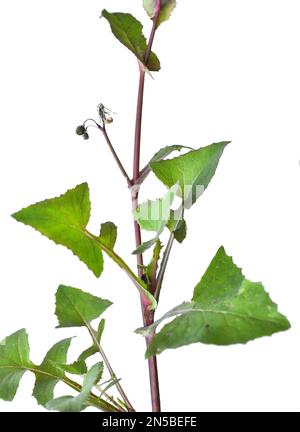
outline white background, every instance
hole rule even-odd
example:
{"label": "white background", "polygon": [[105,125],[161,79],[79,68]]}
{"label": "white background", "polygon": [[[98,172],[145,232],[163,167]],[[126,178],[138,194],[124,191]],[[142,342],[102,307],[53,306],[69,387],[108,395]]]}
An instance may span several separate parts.
{"label": "white background", "polygon": [[[142,155],[144,164],[160,147],[171,144],[183,144],[198,147],[222,140],[233,140],[225,151],[215,177],[204,195],[188,214],[188,237],[181,247],[175,245],[157,316],[184,300],[190,300],[193,290],[219,246],[223,244],[228,252],[251,280],[264,282],[266,289],[291,321],[293,330],[241,346],[219,348],[199,344],[164,353],[159,357],[162,403],[164,411],[300,411],[299,347],[300,324],[299,303],[299,186],[300,132],[299,123],[300,77],[299,44],[299,0],[180,0],[173,19],[159,28],[154,48],[161,60],[162,71],[147,80]],[[92,204],[91,230],[97,231],[100,223],[112,219],[119,227],[117,250],[133,267],[136,261],[130,254],[134,247],[129,194],[102,138],[96,131],[92,131],[90,141],[84,142],[74,134],[75,127],[88,117],[96,116],[96,105],[101,101],[118,114],[109,131],[121,158],[130,172],[138,73],[135,58],[113,38],[106,22],[98,18],[103,7],[111,11],[129,11],[145,22],[148,33],[150,24],[139,0],[63,0],[42,1],[36,0],[1,2],[0,21],[1,57],[1,189],[0,235],[1,268],[0,339],[24,326],[30,334],[31,358],[38,363],[52,343],[70,335],[79,335],[70,352],[73,357],[90,343],[83,329],[55,330],[54,297],[57,286],[61,283],[77,287],[113,301],[115,305],[106,313],[107,327],[103,342],[108,355],[137,409],[149,410],[149,397],[143,338],[132,333],[141,323],[138,298],[134,289],[119,270],[106,258],[104,275],[98,280],[71,253],[10,218],[11,213],[42,199],[56,196],[84,181],[90,184]],[[14,403],[0,402],[0,411],[43,411],[31,396],[33,377],[27,374],[22,381]],[[141,195],[145,198],[159,197],[165,188],[150,176]],[[59,394],[70,393],[68,389],[60,388]]]}

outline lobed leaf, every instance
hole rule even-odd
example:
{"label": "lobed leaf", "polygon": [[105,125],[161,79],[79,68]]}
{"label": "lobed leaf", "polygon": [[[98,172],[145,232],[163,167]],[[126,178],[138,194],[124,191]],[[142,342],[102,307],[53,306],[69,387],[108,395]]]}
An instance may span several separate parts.
{"label": "lobed leaf", "polygon": [[56,343],[47,353],[43,361],[36,371],[36,379],[33,394],[39,404],[45,406],[53,397],[55,387],[61,379],[63,379],[65,375],[64,371],[66,367],[67,354],[72,338],[68,338]]}
{"label": "lobed leaf", "polygon": [[151,71],[160,71],[160,63],[156,55],[152,51],[149,57],[147,64],[145,64],[144,58],[146,53],[147,43],[145,36],[143,34],[143,26],[137,19],[130,14],[124,13],[111,13],[106,10],[102,10],[102,15],[109,23],[114,36],[125,46],[131,51],[144,66]]}
{"label": "lobed leaf", "polygon": [[[96,399],[94,395],[90,394],[91,387],[101,379],[103,372],[103,362],[96,365],[86,374],[83,386],[81,386],[65,376],[65,372],[81,374],[87,370],[84,362],[75,362],[70,365],[66,364],[67,352],[72,338],[65,339],[57,343],[49,350],[40,366],[33,364],[29,357],[29,351],[28,337],[26,331],[22,329],[4,339],[0,344],[0,398],[9,401],[13,400],[18,388],[20,380],[25,372],[29,371],[35,375],[36,379],[33,396],[37,399],[38,403],[48,408],[48,403],[51,403],[55,387],[59,381],[63,382],[80,393],[75,402],[70,404],[73,410],[83,410],[87,404],[88,399],[91,397],[91,404],[95,405],[105,411],[110,411],[112,407],[104,400],[100,398]],[[103,324],[100,330],[103,329]]]}
{"label": "lobed leaf", "polygon": [[7,401],[12,401],[14,398],[18,388],[21,379],[24,373],[33,366],[29,357],[30,352],[28,340],[28,336],[25,329],[22,329],[9,336],[0,343],[0,398]]}
{"label": "lobed leaf", "polygon": [[56,313],[59,323],[59,327],[75,327],[86,326],[91,321],[99,317],[106,309],[113,304],[109,301],[96,297],[79,289],[62,285],[60,285],[56,294]]}
{"label": "lobed leaf", "polygon": [[116,254],[111,248],[114,244],[116,236],[116,227],[111,223],[102,224],[102,233],[98,236],[92,234],[86,228],[90,215],[90,202],[88,185],[84,183],[67,192],[62,196],[41,202],[30,206],[13,215],[15,219],[33,227],[50,239],[69,248],[75,254],[93,271],[96,276],[100,276],[103,269],[103,261],[102,250],[106,253],[128,276],[142,295],[146,297],[152,309],[156,307],[156,302],[152,295],[148,292],[144,283],[130,268],[119,255]]}
{"label": "lobed leaf", "polygon": [[167,349],[174,348],[198,342],[217,345],[229,345],[247,342],[263,336],[270,336],[275,333],[290,329],[289,320],[278,311],[277,305],[272,301],[261,283],[254,283],[246,279],[239,268],[233,263],[232,258],[227,255],[223,247],[221,247],[212,261],[206,272],[199,283],[195,288],[192,302],[183,304],[172,310],[150,327],[145,329],[138,329],[145,334],[153,333],[157,326],[165,319],[178,314],[181,315],[164,326],[160,332],[154,336],[145,356],[150,357]]}
{"label": "lobed leaf", "polygon": [[184,201],[185,208],[190,208],[196,201],[202,193],[207,187],[214,175],[221,157],[225,148],[229,142],[220,142],[195,150],[175,158],[151,163],[150,166],[156,177],[160,180],[169,188],[176,184],[180,184],[180,189],[178,194]]}
{"label": "lobed leaf", "polygon": [[25,330],[23,329],[7,337],[0,345],[0,398],[11,401],[14,397],[17,391],[21,378],[26,371],[34,372],[36,379],[33,394],[39,404],[45,406],[47,402],[53,398],[53,392],[55,387],[60,380],[65,381],[65,375],[61,364],[65,364],[67,352],[71,341],[71,338],[60,341],[49,350],[40,366],[36,366],[30,361],[29,354],[29,349],[28,336]]}
{"label": "lobed leaf", "polygon": [[47,409],[64,412],[79,412],[84,410],[88,406],[87,402],[92,389],[97,383],[101,378],[103,371],[103,363],[101,362],[94,365],[87,373],[84,379],[81,392],[75,397],[69,396],[65,396],[57,398],[52,400],[47,403]]}
{"label": "lobed leaf", "polygon": [[91,206],[89,196],[89,189],[87,183],[83,183],[68,191],[59,197],[45,200],[27,207],[11,216],[16,220],[34,228],[57,244],[65,246],[81,259],[94,274],[99,277],[103,270],[103,259],[101,247],[87,235],[86,229],[90,216],[90,210]]}

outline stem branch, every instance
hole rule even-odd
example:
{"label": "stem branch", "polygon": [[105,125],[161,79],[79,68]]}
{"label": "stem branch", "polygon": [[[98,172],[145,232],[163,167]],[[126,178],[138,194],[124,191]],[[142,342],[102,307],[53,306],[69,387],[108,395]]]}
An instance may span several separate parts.
{"label": "stem branch", "polygon": [[[67,385],[76,391],[80,393],[82,390],[82,386],[76,382],[70,379],[69,377],[65,376],[62,378],[55,374],[48,373],[42,370],[37,366],[34,365],[27,369],[32,372],[36,375],[43,375],[49,377],[53,379],[60,380]],[[114,406],[98,397],[93,393],[91,392],[88,399],[88,403],[93,406],[105,412],[120,412],[120,409]]]}
{"label": "stem branch", "polygon": [[[107,368],[112,379],[114,380],[118,379],[105,353],[103,349],[98,341],[96,331],[91,327],[90,323],[86,323],[87,328],[93,340],[93,341],[97,348]],[[128,398],[119,381],[116,381],[116,385],[117,388],[121,396],[128,407],[130,412],[134,412],[135,411],[130,402]]]}
{"label": "stem branch", "polygon": [[159,300],[162,284],[166,269],[169,259],[171,251],[174,241],[175,238],[173,233],[171,233],[165,250],[164,253],[160,268],[159,275],[158,273],[156,288],[154,293],[154,297],[157,301]]}
{"label": "stem branch", "polygon": [[98,129],[102,132],[106,142],[118,166],[122,174],[125,178],[129,187],[131,187],[132,183],[125,169],[116,152],[107,133],[106,128],[104,123],[103,127],[99,125],[97,125]]}

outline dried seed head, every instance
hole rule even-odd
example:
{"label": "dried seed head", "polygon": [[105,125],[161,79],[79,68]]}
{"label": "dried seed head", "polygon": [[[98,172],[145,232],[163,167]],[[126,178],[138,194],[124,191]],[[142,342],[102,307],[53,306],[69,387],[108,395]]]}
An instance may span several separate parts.
{"label": "dried seed head", "polygon": [[104,106],[101,102],[98,106],[98,112],[102,125],[108,124],[113,122],[113,118],[111,117],[112,111]]}
{"label": "dried seed head", "polygon": [[86,129],[84,125],[81,125],[77,127],[76,130],[76,134],[80,136],[82,136],[86,133]]}

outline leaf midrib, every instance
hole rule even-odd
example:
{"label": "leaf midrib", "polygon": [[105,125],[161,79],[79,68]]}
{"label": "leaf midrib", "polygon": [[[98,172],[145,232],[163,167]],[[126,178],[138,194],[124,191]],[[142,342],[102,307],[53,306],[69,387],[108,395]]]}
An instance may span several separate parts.
{"label": "leaf midrib", "polygon": [[66,295],[64,294],[65,299],[66,299],[73,308],[78,316],[82,321],[83,325],[87,327],[88,329],[89,323],[90,322],[85,320],[85,319],[71,299]]}
{"label": "leaf midrib", "polygon": [[257,317],[248,314],[242,315],[244,314],[228,311],[210,309],[194,308],[192,308],[179,313],[179,315],[183,316],[187,314],[188,313],[208,313],[226,315],[230,315],[239,318],[244,319],[248,319],[261,322],[268,322],[273,324],[277,324],[280,322],[270,319],[265,319]]}

